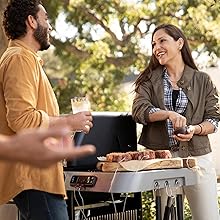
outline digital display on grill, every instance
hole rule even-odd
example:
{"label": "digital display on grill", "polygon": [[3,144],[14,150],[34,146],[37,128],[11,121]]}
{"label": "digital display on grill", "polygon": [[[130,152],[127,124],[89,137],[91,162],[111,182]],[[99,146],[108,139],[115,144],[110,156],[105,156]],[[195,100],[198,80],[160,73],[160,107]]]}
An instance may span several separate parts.
{"label": "digital display on grill", "polygon": [[95,176],[72,176],[70,182],[70,186],[75,187],[91,187],[95,186],[97,179],[97,177]]}

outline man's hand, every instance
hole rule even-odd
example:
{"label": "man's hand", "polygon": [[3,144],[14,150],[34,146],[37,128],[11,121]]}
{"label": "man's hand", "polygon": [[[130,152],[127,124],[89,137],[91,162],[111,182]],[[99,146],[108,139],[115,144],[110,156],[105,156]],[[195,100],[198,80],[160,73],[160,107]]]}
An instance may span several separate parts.
{"label": "man's hand", "polygon": [[4,150],[7,150],[7,154],[1,155],[0,156],[3,159],[11,160],[16,161],[21,161],[39,167],[47,167],[65,158],[70,160],[72,159],[81,157],[95,153],[95,147],[92,145],[86,145],[75,148],[70,137],[70,131],[69,127],[60,126],[55,126],[48,129],[38,128],[40,129],[28,129],[17,134],[13,136],[3,138],[1,144],[4,145]]}
{"label": "man's hand", "polygon": [[93,121],[92,115],[90,111],[82,111],[84,112],[75,113],[77,114],[72,114],[65,116],[67,121],[69,127],[70,126],[72,130],[73,131],[82,131],[86,133],[88,133],[92,127],[93,125],[92,121]]}

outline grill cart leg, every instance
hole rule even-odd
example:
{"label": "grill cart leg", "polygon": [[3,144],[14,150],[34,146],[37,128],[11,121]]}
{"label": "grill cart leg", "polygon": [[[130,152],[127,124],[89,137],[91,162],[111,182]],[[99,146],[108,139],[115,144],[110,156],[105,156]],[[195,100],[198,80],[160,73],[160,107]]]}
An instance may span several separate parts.
{"label": "grill cart leg", "polygon": [[183,216],[184,216],[183,211],[183,201],[182,194],[178,194],[177,193],[176,198],[177,212],[178,220],[183,220],[184,219]]}

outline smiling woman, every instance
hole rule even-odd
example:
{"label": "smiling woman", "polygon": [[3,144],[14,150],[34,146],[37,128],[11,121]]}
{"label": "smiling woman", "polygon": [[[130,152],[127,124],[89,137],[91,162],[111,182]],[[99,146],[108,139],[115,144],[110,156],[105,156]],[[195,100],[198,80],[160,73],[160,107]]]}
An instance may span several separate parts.
{"label": "smiling woman", "polygon": [[[219,220],[217,197],[216,176],[211,154],[211,147],[208,134],[216,132],[220,118],[218,91],[207,74],[198,70],[193,60],[186,37],[178,27],[170,24],[162,24],[155,29],[152,35],[152,49],[153,53],[148,66],[139,76],[135,82],[136,86],[135,90],[136,94],[133,102],[132,113],[134,120],[143,125],[143,127],[139,143],[147,148],[154,150],[169,149],[174,157],[187,157],[192,155],[197,158],[201,173],[200,181],[199,185],[191,186],[183,189],[191,208],[193,219],[198,220],[206,220],[208,219]],[[190,129],[183,133],[175,132],[182,127],[186,127],[188,125]],[[163,211],[167,199],[167,195],[162,193]]]}
{"label": "smiling woman", "polygon": [[[180,36],[177,40],[169,35],[162,29],[161,29],[156,32],[155,33],[152,42],[153,53],[161,65],[164,65],[169,63],[169,65],[167,65],[169,78],[171,82],[174,86],[178,88],[176,82],[181,78],[183,71],[184,67],[184,63],[182,59],[181,50],[183,46],[184,42],[184,41]],[[178,62],[180,67],[177,73],[171,67],[173,62]]]}

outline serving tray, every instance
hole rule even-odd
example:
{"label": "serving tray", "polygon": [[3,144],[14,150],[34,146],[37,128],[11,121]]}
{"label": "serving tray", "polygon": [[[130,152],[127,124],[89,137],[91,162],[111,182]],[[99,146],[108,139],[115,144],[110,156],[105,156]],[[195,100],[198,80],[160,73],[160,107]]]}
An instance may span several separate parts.
{"label": "serving tray", "polygon": [[190,158],[180,158],[160,159],[140,160],[133,160],[117,163],[119,162],[108,162],[104,161],[100,162],[97,163],[97,169],[104,172],[126,171],[132,171],[134,172],[144,170],[162,169],[177,168],[184,168],[182,167],[192,168],[197,166],[196,159],[192,157],[188,157]]}

